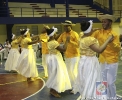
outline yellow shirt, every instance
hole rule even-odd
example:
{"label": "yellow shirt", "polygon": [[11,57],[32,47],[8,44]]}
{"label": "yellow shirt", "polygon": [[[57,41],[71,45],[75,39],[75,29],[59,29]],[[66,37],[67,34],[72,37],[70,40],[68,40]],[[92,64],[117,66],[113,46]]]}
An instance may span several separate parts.
{"label": "yellow shirt", "polygon": [[[47,33],[43,33],[45,34],[40,34],[39,39],[40,37],[40,39],[42,46],[42,54],[48,54],[48,50],[47,46],[48,38]],[[42,40],[44,40],[44,42],[41,41]]]}
{"label": "yellow shirt", "polygon": [[32,49],[32,45],[28,45],[29,42],[33,42],[32,41],[30,38],[26,37],[23,39],[22,39],[21,43],[23,47],[24,48],[28,49]]}
{"label": "yellow shirt", "polygon": [[93,37],[89,36],[90,37],[81,38],[80,41],[79,45],[80,47],[80,55],[83,56],[81,55],[90,56],[96,56],[96,52],[95,52],[88,46],[95,44],[99,45],[98,40]]}
{"label": "yellow shirt", "polygon": [[60,43],[63,43],[61,42],[65,43],[67,35],[68,36],[70,36],[70,42],[68,44],[67,49],[65,53],[65,57],[69,58],[81,56],[80,55],[79,44],[78,46],[79,42],[78,44],[79,38],[78,32],[77,34],[76,32],[72,30],[68,33],[64,32],[65,33],[62,33],[60,37],[59,37],[57,41]]}
{"label": "yellow shirt", "polygon": [[59,44],[56,40],[51,40],[53,41],[49,41],[47,44],[49,53],[52,54],[57,54],[59,52],[56,48],[60,45]]}
{"label": "yellow shirt", "polygon": [[22,42],[20,42],[24,39],[23,38],[21,35],[17,40],[21,47],[22,49],[23,47]]}
{"label": "yellow shirt", "polygon": [[18,39],[14,40],[11,42],[12,48],[18,49],[18,41],[17,40]]}
{"label": "yellow shirt", "polygon": [[100,46],[105,42],[110,35],[113,35],[114,36],[114,40],[110,43],[108,44],[105,50],[101,53],[99,57],[99,61],[102,63],[106,63],[105,62],[109,64],[118,62],[119,59],[120,49],[119,34],[117,34],[117,33],[112,31],[111,29],[107,30],[102,29],[100,30],[95,31],[92,35],[94,37],[97,39],[98,39]]}
{"label": "yellow shirt", "polygon": [[19,36],[17,39],[18,43],[20,43],[23,38],[21,37],[23,36]]}

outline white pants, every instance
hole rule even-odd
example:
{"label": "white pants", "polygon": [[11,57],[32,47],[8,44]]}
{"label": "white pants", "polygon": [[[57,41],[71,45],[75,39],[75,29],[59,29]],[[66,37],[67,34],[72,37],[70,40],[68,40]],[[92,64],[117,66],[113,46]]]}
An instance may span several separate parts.
{"label": "white pants", "polygon": [[4,55],[4,59],[6,59],[8,55],[8,51],[6,49],[2,49],[0,52],[1,54],[2,52],[1,57],[1,59],[3,59],[3,55]]}
{"label": "white pants", "polygon": [[[115,63],[109,64],[105,63],[103,64],[99,64],[101,65],[101,69],[102,73],[103,81],[107,81],[108,85],[107,94],[109,100],[116,100],[116,88],[115,83],[117,74],[118,64],[119,63]],[[115,99],[112,99],[113,98]]]}
{"label": "white pants", "polygon": [[1,49],[3,50],[0,50],[1,62],[3,60],[3,56],[5,51],[5,49]]}
{"label": "white pants", "polygon": [[74,83],[78,73],[78,69],[77,71],[78,67],[78,64],[80,57],[75,57],[71,58],[65,58],[65,61],[67,69],[69,76],[72,88],[74,85]]}
{"label": "white pants", "polygon": [[46,77],[48,77],[47,65],[46,60],[49,55],[50,54],[42,54],[42,65],[44,69],[45,78]]}
{"label": "white pants", "polygon": [[4,59],[7,59],[9,51],[9,48],[5,48],[4,55]]}

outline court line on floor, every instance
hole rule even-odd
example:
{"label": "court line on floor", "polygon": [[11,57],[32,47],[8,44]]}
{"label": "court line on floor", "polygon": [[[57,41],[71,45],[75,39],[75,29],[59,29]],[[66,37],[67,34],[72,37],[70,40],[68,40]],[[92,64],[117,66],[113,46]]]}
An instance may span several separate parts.
{"label": "court line on floor", "polygon": [[7,73],[0,73],[1,74],[19,74],[17,73],[11,73],[5,72]]}
{"label": "court line on floor", "polygon": [[[0,72],[0,74],[17,74],[19,73],[14,73],[4,72]],[[39,69],[45,69],[42,67],[38,67],[40,68],[36,68]],[[0,69],[4,69],[2,68],[0,68]]]}
{"label": "court line on floor", "polygon": [[[43,69],[43,66],[41,64],[37,63],[36,64],[36,65],[42,67]],[[4,65],[0,67],[0,69],[5,69],[5,67],[3,67]]]}
{"label": "court line on floor", "polygon": [[81,96],[80,96],[76,99],[79,100],[81,99]]}
{"label": "court line on floor", "polygon": [[[42,67],[37,67],[37,69],[45,69]],[[4,68],[0,68],[1,69],[6,69]]]}
{"label": "court line on floor", "polygon": [[4,84],[0,84],[0,86],[12,84],[14,83],[25,82],[25,80],[21,81],[18,81],[5,83]]}
{"label": "court line on floor", "polygon": [[122,96],[117,94],[118,97],[122,98]]}
{"label": "court line on floor", "polygon": [[39,78],[43,81],[43,85],[42,88],[33,94],[21,100],[25,100],[35,95],[41,91],[45,86],[45,81],[41,78]]}

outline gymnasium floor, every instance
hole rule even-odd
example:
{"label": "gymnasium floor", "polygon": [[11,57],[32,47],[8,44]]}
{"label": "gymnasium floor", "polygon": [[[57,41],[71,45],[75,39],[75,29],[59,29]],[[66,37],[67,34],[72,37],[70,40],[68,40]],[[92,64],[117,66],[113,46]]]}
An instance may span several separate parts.
{"label": "gymnasium floor", "polygon": [[[39,58],[37,59],[37,63],[39,74],[39,75],[41,79],[35,80],[37,81],[26,83],[28,82],[26,82],[24,77],[15,73],[10,73],[4,70],[4,66],[5,60],[1,62],[0,67],[0,100],[78,100],[79,96],[79,93],[75,95],[74,94],[70,94],[69,91],[67,91],[63,93],[61,93],[62,98],[56,98],[49,94],[49,90],[48,88],[44,86],[46,81],[46,79],[42,77],[44,77],[43,67],[41,65],[41,58]],[[122,100],[122,61],[120,61],[118,71],[117,79],[116,83],[117,93],[119,100]]]}

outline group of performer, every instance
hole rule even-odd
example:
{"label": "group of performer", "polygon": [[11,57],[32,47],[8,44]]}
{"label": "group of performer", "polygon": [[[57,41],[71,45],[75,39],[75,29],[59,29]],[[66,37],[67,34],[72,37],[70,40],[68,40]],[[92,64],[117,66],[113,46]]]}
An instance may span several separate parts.
{"label": "group of performer", "polygon": [[[82,31],[79,35],[77,32],[73,31],[72,27],[76,25],[71,22],[72,21],[67,20],[63,23],[65,32],[64,32],[60,34],[55,34],[57,33],[58,29],[54,27],[51,28],[45,24],[40,35],[34,36],[31,39],[29,29],[22,29],[21,31],[21,35],[17,38],[13,33],[12,38],[11,46],[12,44],[12,46],[5,64],[5,70],[14,71],[16,71],[20,74],[27,78],[27,81],[34,81],[34,80],[38,79],[38,72],[36,64],[36,58],[35,60],[34,52],[31,45],[40,42],[42,46],[42,65],[44,68],[45,77],[47,78],[46,85],[50,90],[50,94],[56,97],[61,97],[60,93],[70,89],[70,93],[75,93],[79,92],[81,96],[81,100],[86,99],[94,100],[98,100],[96,92],[96,83],[97,81],[101,82],[103,81],[107,81],[107,95],[108,99],[112,100],[116,100],[116,88],[115,84],[117,73],[119,57],[120,47],[119,34],[113,31],[112,28],[112,22],[113,22],[117,19],[115,16],[109,15],[103,15],[98,17],[98,18],[102,23],[102,27],[104,28],[95,30],[93,28],[93,22],[92,20],[88,21],[82,21],[80,25],[81,25],[81,31]],[[18,45],[21,45],[22,50],[21,55],[18,50]],[[63,58],[60,52],[64,52],[64,56],[65,60]],[[99,60],[96,56],[96,54],[99,54]],[[63,46],[59,45],[63,43]]]}

